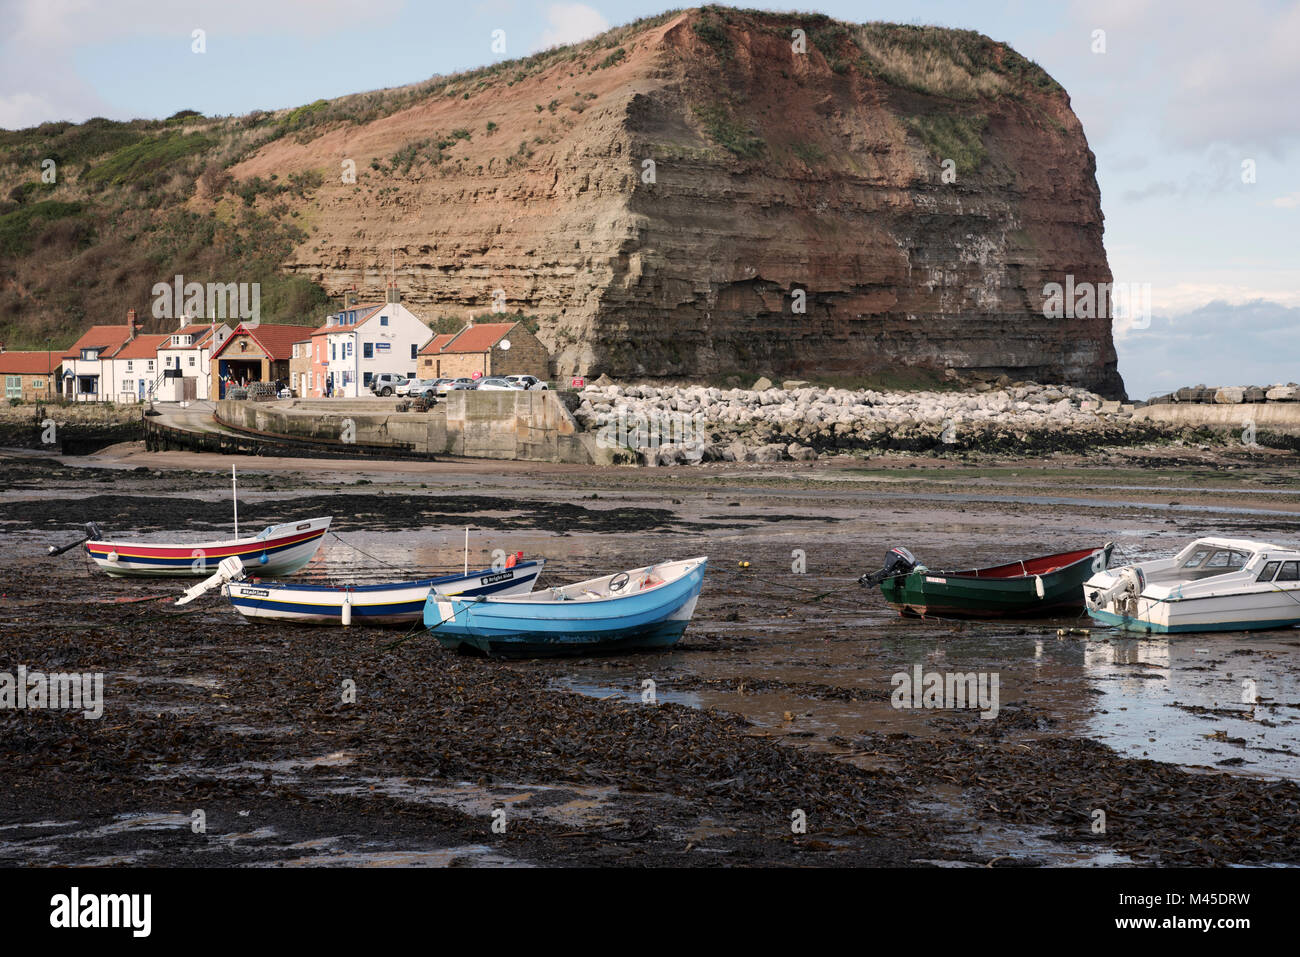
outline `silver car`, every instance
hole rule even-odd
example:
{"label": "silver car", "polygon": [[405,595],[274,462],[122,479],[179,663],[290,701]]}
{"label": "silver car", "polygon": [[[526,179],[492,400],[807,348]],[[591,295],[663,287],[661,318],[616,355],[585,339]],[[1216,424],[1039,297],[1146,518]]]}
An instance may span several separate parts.
{"label": "silver car", "polygon": [[521,391],[525,388],[522,384],[499,377],[488,377],[478,381],[476,388],[481,391]]}

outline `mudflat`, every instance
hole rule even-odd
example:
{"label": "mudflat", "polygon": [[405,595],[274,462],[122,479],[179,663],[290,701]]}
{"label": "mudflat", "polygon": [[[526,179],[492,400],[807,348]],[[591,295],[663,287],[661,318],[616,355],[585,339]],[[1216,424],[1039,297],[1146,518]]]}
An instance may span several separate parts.
{"label": "mudflat", "polygon": [[[878,567],[887,547],[904,544],[930,567],[965,567],[1114,541],[1121,561],[1161,554],[1206,533],[1300,541],[1300,500],[1290,456],[1171,448],[1104,455],[962,461],[908,458],[654,469],[616,469],[460,460],[427,464],[234,459],[186,453],[149,454],[131,443],[80,459],[1,451],[0,672],[103,674],[103,716],[49,708],[0,708],[0,862],[8,864],[279,865],[405,864],[546,866],[559,864],[1004,866],[1300,863],[1300,744],[1300,631],[1139,639],[1092,628],[1086,620],[979,623],[901,619],[855,578]],[[230,463],[240,467],[240,528],[332,513],[334,531],[299,580],[369,582],[460,568],[468,525],[471,565],[487,565],[496,549],[549,560],[542,586],[671,558],[707,553],[711,561],[694,622],[672,651],[615,657],[505,662],[451,654],[418,629],[326,628],[246,622],[215,592],[182,609],[171,604],[188,582],[113,580],[92,569],[78,551],[49,559],[44,546],[72,540],[89,519],[113,534],[197,541],[230,530]],[[898,706],[899,674],[996,676],[995,708]],[[1242,680],[1255,682],[1259,701],[1243,704]]]}

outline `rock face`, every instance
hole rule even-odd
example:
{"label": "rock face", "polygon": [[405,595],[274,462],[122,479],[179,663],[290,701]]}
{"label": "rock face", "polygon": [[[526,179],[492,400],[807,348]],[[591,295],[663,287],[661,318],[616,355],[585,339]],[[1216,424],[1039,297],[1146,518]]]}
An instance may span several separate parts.
{"label": "rock face", "polygon": [[541,63],[536,57],[457,80],[409,108],[363,125],[334,129],[302,143],[286,136],[232,169],[240,179],[355,161],[356,184],[329,175],[311,212],[313,233],[286,265],[336,294],[356,284],[363,299],[381,293],[392,261],[409,306],[432,316],[487,312],[496,293],[507,311],[536,315],[559,376],[701,377],[732,373],[790,378],[862,374],[902,366],[979,370],[1085,387],[1109,398],[1123,398],[1108,318],[1044,318],[1047,283],[1110,283],[1094,159],[1065,92],[1040,69],[1004,45],[967,31],[836,23],[826,18],[705,8],[613,32]]}

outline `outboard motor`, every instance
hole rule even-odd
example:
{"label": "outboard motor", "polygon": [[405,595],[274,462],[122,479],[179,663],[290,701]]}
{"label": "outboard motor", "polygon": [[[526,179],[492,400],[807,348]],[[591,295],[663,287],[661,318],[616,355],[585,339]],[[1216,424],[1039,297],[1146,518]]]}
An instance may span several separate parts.
{"label": "outboard motor", "polygon": [[894,547],[887,552],[884,566],[875,573],[865,574],[858,579],[859,584],[869,587],[873,587],[890,578],[902,576],[908,574],[917,567],[918,563],[910,551],[902,547]]}
{"label": "outboard motor", "polygon": [[90,522],[85,525],[86,534],[83,538],[63,546],[57,546],[51,545],[48,549],[48,554],[52,556],[56,555],[60,555],[77,547],[91,540],[97,540],[102,538],[102,532],[99,526],[94,522]]}

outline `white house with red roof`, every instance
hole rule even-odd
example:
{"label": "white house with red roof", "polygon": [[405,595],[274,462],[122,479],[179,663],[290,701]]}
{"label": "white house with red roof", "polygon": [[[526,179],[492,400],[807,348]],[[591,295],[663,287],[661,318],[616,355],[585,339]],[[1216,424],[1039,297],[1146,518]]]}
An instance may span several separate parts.
{"label": "white house with red roof", "polygon": [[101,360],[106,396],[114,402],[125,404],[145,401],[151,397],[161,377],[158,350],[170,337],[164,334],[139,334],[125,343],[109,357]]}
{"label": "white house with red roof", "polygon": [[412,376],[417,373],[419,349],[433,337],[430,329],[422,320],[400,303],[396,288],[390,285],[387,303],[351,305],[328,317],[324,324],[312,331],[312,367],[309,373],[313,396],[326,395],[352,397],[368,395],[373,377],[384,372]]}
{"label": "white house with red roof", "polygon": [[85,332],[69,350],[62,354],[62,392],[65,399],[72,401],[115,401],[116,384],[111,380],[112,366],[108,362],[118,351],[137,336],[136,311],[132,308],[128,312],[126,325],[95,325]]}
{"label": "white house with red roof", "polygon": [[225,322],[192,320],[182,317],[178,328],[168,335],[167,340],[158,350],[160,378],[154,397],[159,401],[180,401],[207,398],[211,393],[211,354],[230,337],[231,329]]}

